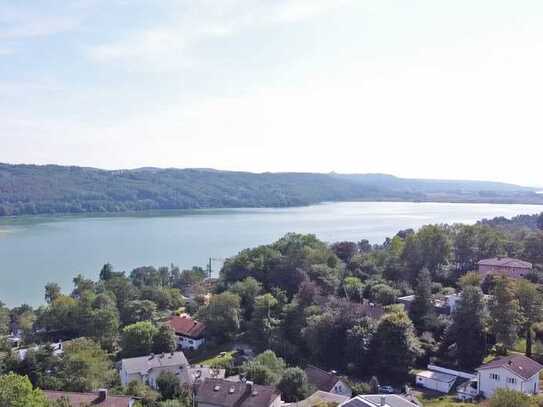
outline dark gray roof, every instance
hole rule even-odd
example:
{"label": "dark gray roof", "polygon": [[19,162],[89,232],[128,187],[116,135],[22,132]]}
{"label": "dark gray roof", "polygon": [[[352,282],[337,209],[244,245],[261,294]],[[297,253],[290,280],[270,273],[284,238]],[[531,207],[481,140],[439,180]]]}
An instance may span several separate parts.
{"label": "dark gray roof", "polygon": [[307,376],[309,383],[319,390],[326,392],[330,392],[340,379],[334,374],[323,370],[315,366],[309,365],[304,370]]}
{"label": "dark gray roof", "polygon": [[268,407],[280,396],[279,392],[272,386],[255,385],[239,382],[236,383],[222,379],[214,379],[208,378],[196,388],[196,403],[202,403],[222,407]]}
{"label": "dark gray roof", "polygon": [[183,352],[173,352],[171,353],[151,355],[133,358],[122,359],[121,364],[121,368],[130,374],[143,372],[144,373],[154,368],[163,367],[188,366],[188,362]]}
{"label": "dark gray roof", "polygon": [[486,364],[481,366],[476,370],[481,370],[497,368],[504,368],[525,379],[529,379],[530,378],[543,369],[543,366],[537,362],[523,355],[512,355],[510,356],[497,358]]}

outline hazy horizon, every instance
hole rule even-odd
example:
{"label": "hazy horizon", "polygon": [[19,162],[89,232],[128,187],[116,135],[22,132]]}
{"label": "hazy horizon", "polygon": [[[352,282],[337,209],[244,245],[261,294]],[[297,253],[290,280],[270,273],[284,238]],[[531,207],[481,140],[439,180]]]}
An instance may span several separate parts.
{"label": "hazy horizon", "polygon": [[63,4],[50,0],[0,3],[0,162],[70,165],[108,169],[151,167],[198,168],[256,172],[369,173],[392,174],[403,178],[492,181],[543,187],[540,166],[543,126],[540,116],[543,90],[543,2],[532,0],[514,4],[506,1],[382,0],[251,0],[166,0],[159,2],[144,0],[79,0]]}

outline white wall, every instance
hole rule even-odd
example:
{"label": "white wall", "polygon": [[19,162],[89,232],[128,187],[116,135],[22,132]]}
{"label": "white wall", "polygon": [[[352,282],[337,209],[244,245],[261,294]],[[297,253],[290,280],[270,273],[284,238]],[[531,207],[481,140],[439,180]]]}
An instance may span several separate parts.
{"label": "white wall", "polygon": [[[530,394],[534,393],[534,384],[535,386],[535,392],[539,392],[539,374],[534,375],[531,379],[525,380],[504,368],[498,368],[494,369],[486,369],[479,371],[478,375],[479,383],[479,392],[487,398],[492,396],[498,388],[504,388],[509,389]],[[499,380],[492,379],[489,375],[494,374],[499,376]],[[516,383],[511,383],[507,380],[512,378],[516,380]]]}
{"label": "white wall", "polygon": [[341,395],[343,396],[352,397],[352,391],[350,387],[344,382],[340,380],[341,381],[338,381],[334,387],[331,392],[335,394]]}
{"label": "white wall", "polygon": [[420,376],[416,376],[416,381],[417,385],[432,390],[444,393],[448,393],[451,389],[454,382],[450,383],[441,382],[433,379]]}
{"label": "white wall", "polygon": [[198,340],[189,338],[183,336],[179,336],[179,346],[183,349],[189,349],[191,348],[193,349],[197,349],[206,342],[204,338]]}
{"label": "white wall", "polygon": [[120,373],[121,381],[121,385],[125,386],[132,381],[136,381],[139,383],[149,384],[151,387],[156,388],[156,381],[162,372],[168,372],[175,373],[179,372],[179,366],[174,366],[170,367],[160,367],[151,369],[147,375],[143,377],[138,373],[128,374],[123,369]]}

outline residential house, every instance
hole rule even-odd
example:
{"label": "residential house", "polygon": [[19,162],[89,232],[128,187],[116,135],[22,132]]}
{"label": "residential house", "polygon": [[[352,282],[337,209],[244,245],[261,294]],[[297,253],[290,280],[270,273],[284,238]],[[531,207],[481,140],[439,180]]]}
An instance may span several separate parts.
{"label": "residential house", "polygon": [[52,391],[44,390],[45,395],[49,401],[66,400],[73,407],[85,407],[89,406],[108,407],[132,407],[135,403],[135,399],[129,396],[114,396],[108,395],[108,391],[106,389],[102,389],[95,393],[78,393],[74,392]]}
{"label": "residential house", "polygon": [[189,315],[185,314],[179,316],[172,316],[167,322],[173,329],[178,339],[179,346],[183,349],[197,349],[205,343],[205,324],[192,319]]}
{"label": "residential house", "polygon": [[495,274],[502,275],[514,278],[519,278],[524,276],[532,271],[532,264],[522,260],[505,257],[494,257],[496,258],[483,259],[478,262],[478,270],[481,275],[485,276],[488,274]]}
{"label": "residential house", "polygon": [[280,407],[282,404],[280,394],[275,387],[271,386],[256,385],[249,381],[245,382],[232,382],[221,379],[214,379],[208,378],[195,388],[195,407]]}
{"label": "residential house", "polygon": [[121,383],[124,387],[133,381],[150,385],[151,387],[156,388],[156,381],[160,374],[164,372],[170,372],[180,376],[183,369],[187,369],[189,364],[183,352],[174,352],[163,354],[152,354],[145,356],[133,358],[122,359],[120,363],[120,375]]}
{"label": "residential house", "polygon": [[498,358],[477,368],[478,393],[487,398],[492,396],[497,389],[504,388],[514,390],[528,394],[537,394],[539,391],[539,377],[543,366],[537,362],[523,355],[512,355]]}
{"label": "residential house", "polygon": [[387,395],[376,394],[372,395],[360,395],[353,398],[339,405],[339,407],[419,407],[418,405],[410,401],[406,398],[402,396],[398,395]]}
{"label": "residential house", "polygon": [[334,371],[328,372],[317,367],[309,365],[305,370],[309,383],[319,390],[348,397],[352,397],[352,390],[347,383],[339,378]]}

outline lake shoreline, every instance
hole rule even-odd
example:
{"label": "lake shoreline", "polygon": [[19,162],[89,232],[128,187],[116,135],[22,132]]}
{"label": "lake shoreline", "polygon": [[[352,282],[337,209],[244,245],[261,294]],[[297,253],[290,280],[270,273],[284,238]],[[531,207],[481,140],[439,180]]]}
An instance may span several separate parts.
{"label": "lake shoreline", "polygon": [[100,211],[72,213],[68,212],[27,214],[19,215],[0,215],[0,225],[13,221],[38,219],[42,217],[47,218],[92,218],[140,217],[155,216],[175,216],[179,213],[201,213],[217,211],[267,210],[265,209],[274,210],[304,208],[323,205],[347,203],[383,203],[442,204],[462,204],[485,205],[506,205],[543,206],[543,202],[509,201],[486,201],[480,200],[476,201],[462,200],[425,200],[385,199],[381,200],[377,199],[359,200],[331,201],[326,201],[302,205],[282,206],[251,206],[190,208],[162,209],[150,209],[118,211]]}
{"label": "lake shoreline", "polygon": [[451,224],[458,223],[473,224],[480,220],[503,216],[508,218],[523,214],[536,214],[543,211],[543,205],[446,203],[383,202],[348,202],[318,203],[310,206],[281,208],[243,208],[120,212],[109,214],[33,215],[0,220],[0,288],[0,300],[12,307],[26,302],[33,306],[43,303],[43,291],[46,283],[52,281],[58,282],[66,294],[72,290],[72,279],[77,273],[96,280],[103,264],[110,262],[117,271],[128,271],[143,265],[168,266],[173,263],[182,269],[206,265],[210,258],[228,258],[247,248],[271,243],[290,232],[313,234],[325,242],[367,240],[371,243],[381,243],[388,237],[394,236],[399,230],[416,229],[427,224]]}

